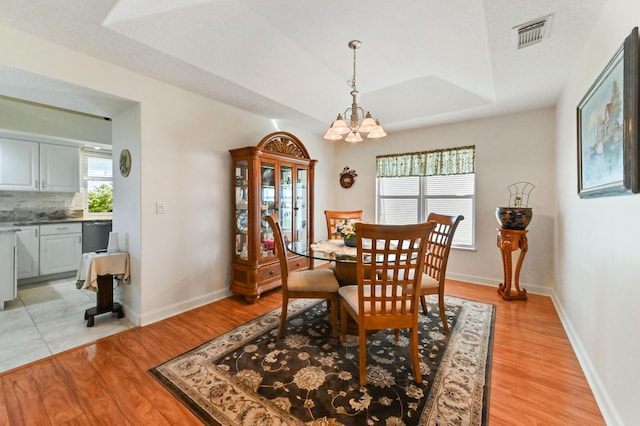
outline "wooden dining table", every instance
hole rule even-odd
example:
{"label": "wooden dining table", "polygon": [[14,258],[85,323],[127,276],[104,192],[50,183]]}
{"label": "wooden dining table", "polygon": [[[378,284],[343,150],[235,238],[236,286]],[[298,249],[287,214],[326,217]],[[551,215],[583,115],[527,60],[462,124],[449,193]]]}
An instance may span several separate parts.
{"label": "wooden dining table", "polygon": [[356,269],[357,261],[357,251],[356,247],[350,247],[345,245],[343,240],[336,239],[314,242],[309,245],[302,242],[292,242],[287,245],[287,249],[292,253],[310,258],[331,262],[335,262],[335,266],[334,270],[336,278],[341,286],[348,285],[357,285]]}
{"label": "wooden dining table", "polygon": [[344,240],[334,239],[315,242],[308,245],[301,242],[294,242],[287,244],[287,249],[292,253],[314,259],[335,262],[334,270],[336,278],[341,286],[350,285],[357,285],[357,248],[345,245]]}

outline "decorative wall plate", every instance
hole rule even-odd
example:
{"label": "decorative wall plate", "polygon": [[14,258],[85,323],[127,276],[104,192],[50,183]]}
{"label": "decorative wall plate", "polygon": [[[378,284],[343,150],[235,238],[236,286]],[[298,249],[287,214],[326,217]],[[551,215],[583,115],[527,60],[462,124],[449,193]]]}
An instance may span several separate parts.
{"label": "decorative wall plate", "polygon": [[119,162],[119,166],[120,172],[123,177],[127,177],[129,175],[131,168],[131,155],[129,149],[125,149],[121,151]]}
{"label": "decorative wall plate", "polygon": [[347,165],[340,174],[340,185],[344,188],[349,188],[355,183],[355,179],[357,176],[356,170],[350,169]]}

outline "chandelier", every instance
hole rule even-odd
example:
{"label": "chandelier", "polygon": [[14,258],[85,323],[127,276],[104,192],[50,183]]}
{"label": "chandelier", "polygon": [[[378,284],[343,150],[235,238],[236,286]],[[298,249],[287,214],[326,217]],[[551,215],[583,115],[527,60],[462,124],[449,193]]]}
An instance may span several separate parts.
{"label": "chandelier", "polygon": [[[357,104],[357,96],[359,93],[356,87],[356,50],[363,44],[358,40],[353,40],[348,43],[349,48],[353,49],[353,79],[348,81],[351,88],[352,103],[351,107],[346,108],[342,114],[338,114],[337,118],[332,123],[324,136],[324,139],[331,140],[338,140],[342,139],[342,135],[349,134],[344,139],[348,142],[359,142],[364,141],[360,133],[368,133],[367,138],[381,138],[387,135],[377,119],[374,120],[368,111],[365,113],[364,109]],[[349,121],[345,121],[347,117]]]}

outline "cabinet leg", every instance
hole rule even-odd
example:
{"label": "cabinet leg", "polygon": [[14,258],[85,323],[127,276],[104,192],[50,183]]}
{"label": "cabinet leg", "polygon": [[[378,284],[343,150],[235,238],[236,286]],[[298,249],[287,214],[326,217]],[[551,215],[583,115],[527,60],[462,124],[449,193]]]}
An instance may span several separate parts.
{"label": "cabinet leg", "polygon": [[255,304],[259,298],[259,295],[250,295],[252,296],[247,295],[246,294],[245,299],[248,304]]}

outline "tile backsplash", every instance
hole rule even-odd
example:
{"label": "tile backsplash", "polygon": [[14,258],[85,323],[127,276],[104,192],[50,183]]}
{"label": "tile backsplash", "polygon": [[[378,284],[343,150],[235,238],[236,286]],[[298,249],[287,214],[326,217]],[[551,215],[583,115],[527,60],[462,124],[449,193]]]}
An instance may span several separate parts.
{"label": "tile backsplash", "polygon": [[0,191],[0,222],[10,222],[32,220],[51,220],[71,218],[81,218],[83,214],[83,200],[82,193],[37,192],[33,191]]}

